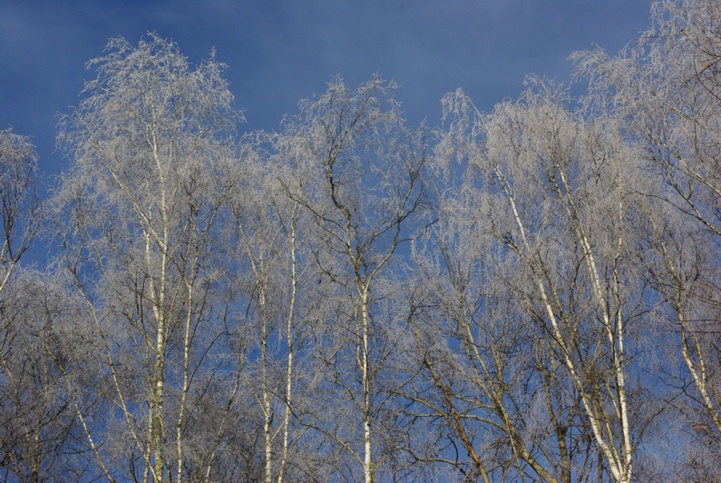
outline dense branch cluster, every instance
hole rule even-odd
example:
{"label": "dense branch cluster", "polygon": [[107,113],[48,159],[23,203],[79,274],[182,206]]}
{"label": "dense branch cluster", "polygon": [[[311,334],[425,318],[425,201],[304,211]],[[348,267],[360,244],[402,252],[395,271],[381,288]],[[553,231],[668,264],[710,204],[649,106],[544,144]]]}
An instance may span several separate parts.
{"label": "dense branch cluster", "polygon": [[[58,139],[71,163],[48,199],[39,199],[36,154],[27,137],[0,130],[0,478],[4,481],[549,481],[721,481],[721,30],[721,6],[715,0],[680,0],[655,3],[651,30],[614,57],[600,50],[571,55],[587,93],[575,100],[564,87],[529,76],[525,93],[483,114],[461,90],[445,95],[441,128],[409,127],[394,96],[396,85],[377,76],[355,88],[334,77],[324,94],[300,102],[298,114],[286,117],[277,132],[238,134],[243,120],[215,57],[193,67],[173,43],[151,33],[137,45],[112,38],[103,56],[88,63],[98,76],[85,86],[79,106],[61,119]],[[40,239],[52,246],[46,270],[36,270],[23,254]]]}

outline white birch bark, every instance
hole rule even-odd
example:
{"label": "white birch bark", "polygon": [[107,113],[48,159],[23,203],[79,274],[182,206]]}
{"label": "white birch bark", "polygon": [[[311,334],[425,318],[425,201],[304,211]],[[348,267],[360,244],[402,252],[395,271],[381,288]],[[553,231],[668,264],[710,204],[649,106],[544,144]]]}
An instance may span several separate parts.
{"label": "white birch bark", "polygon": [[[184,431],[190,409],[194,373],[208,355],[203,348],[193,360],[198,325],[204,323],[203,308],[210,294],[199,286],[212,275],[207,261],[216,249],[206,244],[218,238],[214,224],[232,181],[225,176],[224,155],[230,149],[219,141],[224,137],[232,144],[229,134],[239,116],[230,109],[231,95],[220,75],[222,67],[212,59],[193,70],[174,44],[151,34],[136,47],[121,39],[111,39],[104,57],[91,61],[99,76],[87,84],[81,104],[62,120],[60,138],[73,158],[73,167],[54,196],[53,205],[58,222],[57,230],[68,251],[68,267],[97,325],[114,394],[102,394],[120,408],[134,448],[127,448],[129,456],[137,452],[144,462],[143,468],[115,461],[106,468],[134,468],[132,477],[147,481],[184,480],[186,452]],[[134,378],[144,384],[127,384]],[[121,458],[116,453],[104,457]]]}
{"label": "white birch bark", "polygon": [[[616,141],[614,137],[604,138],[595,126],[587,126],[581,118],[574,118],[563,107],[559,93],[541,83],[527,92],[520,102],[500,104],[492,114],[485,116],[477,112],[461,92],[448,96],[445,101],[448,111],[457,115],[446,142],[477,166],[486,182],[487,198],[494,201],[483,215],[488,217],[488,229],[522,260],[534,285],[550,327],[553,343],[557,346],[576,389],[580,393],[585,419],[616,481],[629,482],[632,475],[633,447],[626,387],[626,352],[623,290],[618,270],[624,251],[623,233],[625,220],[623,184],[615,169],[618,146],[602,144]],[[556,278],[565,279],[553,257],[573,256],[573,246],[580,247],[588,283],[587,292],[600,318],[600,332],[605,340],[596,341],[595,353],[607,355],[614,384],[610,386],[586,372],[594,368],[598,355],[585,356],[583,343],[567,324],[565,314],[574,312],[574,307],[565,307],[562,295],[563,287],[554,287]],[[604,181],[598,183],[610,191],[599,202],[595,197],[600,196],[583,176]],[[601,229],[593,226],[604,222],[609,223],[609,230],[618,235],[608,241],[600,237]],[[610,278],[602,274],[598,256],[603,249],[604,274],[611,270]],[[582,330],[595,330],[593,320],[583,321]],[[602,218],[590,219],[595,212]],[[553,247],[547,256],[545,246]],[[560,226],[555,232],[549,227]]]}

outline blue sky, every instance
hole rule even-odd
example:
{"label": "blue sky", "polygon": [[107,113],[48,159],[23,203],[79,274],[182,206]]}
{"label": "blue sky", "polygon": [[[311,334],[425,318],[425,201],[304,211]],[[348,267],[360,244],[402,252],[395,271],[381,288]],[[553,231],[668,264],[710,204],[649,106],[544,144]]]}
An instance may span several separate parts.
{"label": "blue sky", "polygon": [[144,1],[78,0],[0,0],[0,130],[12,125],[14,133],[32,136],[40,157],[40,169],[47,175],[57,174],[69,164],[53,147],[58,115],[77,103],[84,81],[95,76],[83,66],[90,59],[100,55],[108,39],[119,35],[134,43],[149,30],[175,41],[192,62],[200,62],[215,46],[218,59],[229,65],[226,75],[236,99],[236,108],[243,110],[248,120],[245,129],[275,130],[283,114],[294,114],[299,100],[324,91],[326,83],[338,73],[354,86],[376,73],[401,85],[397,94],[409,121],[415,124],[426,118],[431,127],[440,123],[440,98],[447,92],[462,86],[482,110],[490,110],[496,102],[520,94],[525,74],[532,73],[565,82],[570,80],[571,65],[564,59],[573,51],[600,46],[614,53],[649,26],[650,0],[201,0],[148,0]]}

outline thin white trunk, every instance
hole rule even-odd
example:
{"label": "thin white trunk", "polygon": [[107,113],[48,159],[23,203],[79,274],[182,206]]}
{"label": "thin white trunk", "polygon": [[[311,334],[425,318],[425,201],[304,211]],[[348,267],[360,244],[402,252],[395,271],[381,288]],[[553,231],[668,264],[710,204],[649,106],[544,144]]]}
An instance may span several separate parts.
{"label": "thin white trunk", "polygon": [[268,329],[266,293],[268,281],[266,263],[263,256],[259,257],[257,264],[243,226],[241,213],[235,212],[236,224],[253,272],[258,289],[258,300],[261,317],[261,393],[260,402],[263,415],[263,431],[265,460],[264,469],[264,482],[272,483],[272,466],[273,462],[272,447],[273,436],[272,431],[272,417],[271,396],[268,384],[268,377],[267,373],[268,365],[267,347]]}
{"label": "thin white trunk", "polygon": [[[570,356],[572,350],[568,346],[562,332],[553,307],[542,278],[531,267],[534,273],[535,280],[541,300],[551,324],[554,337],[561,350],[565,364],[568,369],[576,388],[580,393],[583,406],[596,441],[604,455],[616,480],[624,483],[630,481],[630,474],[627,474],[620,461],[616,448],[606,442],[601,424],[608,421],[607,414],[601,414],[595,410],[594,403],[585,388],[584,382],[578,371],[576,364]],[[516,224],[519,228],[524,251],[530,255],[530,245],[527,240],[525,227],[516,206],[515,199],[504,175],[497,168],[495,171],[502,185],[512,210]],[[595,262],[591,265],[595,270]],[[594,281],[594,290],[597,288]]]}
{"label": "thin white trunk", "polygon": [[[156,482],[163,481],[164,461],[163,463],[162,446],[164,429],[163,428],[164,377],[166,334],[166,319],[164,303],[165,299],[167,260],[164,252],[162,256],[159,286],[155,292],[156,287],[151,278],[150,286],[153,299],[153,310],[157,325],[156,332],[156,337],[154,349],[155,353],[155,361],[152,381],[153,385],[152,392],[152,405],[150,413],[151,421],[151,433],[150,450],[153,457],[153,476]],[[146,235],[146,247],[149,266],[151,261],[149,236]]]}
{"label": "thin white trunk", "polygon": [[[706,384],[707,376],[707,364],[698,337],[689,326],[682,298],[682,283],[663,241],[660,245],[665,264],[674,282],[673,307],[677,314],[681,332],[681,346],[683,359],[701,396],[704,405],[717,429],[721,432],[721,416],[710,395]],[[698,362],[692,357],[695,351]]]}
{"label": "thin white trunk", "polygon": [[[112,353],[109,346],[108,341],[92,302],[88,297],[84,290],[80,289],[80,294],[91,313],[99,335],[103,343],[106,354],[108,366],[110,370],[115,390],[118,396],[118,401],[113,403],[121,408],[127,426],[133,439],[137,448],[142,450],[143,458],[146,470],[143,481],[147,481],[147,472],[150,467],[150,455],[148,451],[148,440],[146,437],[145,448],[142,448],[143,444],[136,430],[132,420],[132,415],[129,409],[123,392],[120,385],[120,381],[115,363],[112,357]],[[79,413],[79,408],[76,402],[76,411]],[[95,444],[90,442],[91,449]],[[86,430],[88,438],[91,435]],[[82,419],[82,414],[77,415]],[[99,457],[98,452],[95,456]]]}
{"label": "thin white trunk", "polygon": [[[682,333],[682,354],[686,365],[689,370],[702,398],[703,402],[717,429],[721,432],[721,418],[708,390],[706,383],[708,369],[697,337],[691,329],[690,336],[685,315],[680,309],[678,315]],[[697,355],[698,362],[695,361],[692,354],[692,348]]]}
{"label": "thin white trunk", "polygon": [[9,267],[7,269],[5,274],[0,282],[0,292],[1,294],[7,284],[17,264],[17,260],[13,259],[10,263]]}
{"label": "thin white trunk", "polygon": [[[151,417],[151,435],[150,448],[153,459],[153,476],[156,482],[164,482],[164,461],[162,447],[164,436],[163,417],[164,395],[164,368],[166,359],[167,317],[165,306],[168,263],[169,222],[165,184],[165,175],[159,153],[157,140],[153,131],[151,146],[158,173],[158,177],[160,200],[160,216],[163,230],[161,240],[156,240],[160,250],[161,264],[157,288],[151,275],[150,280],[150,286],[154,315],[157,325],[155,347],[155,361],[153,379]],[[148,268],[152,274],[151,224],[149,219],[145,233],[146,243],[146,259]]]}
{"label": "thin white trunk", "polygon": [[183,380],[180,404],[176,427],[177,467],[176,481],[180,483],[182,479],[183,453],[182,438],[182,430],[183,422],[186,406],[187,396],[189,388],[189,359],[192,318],[193,296],[194,283],[187,283],[187,301],[186,316],[183,343]]}
{"label": "thin white trunk", "polygon": [[267,348],[268,327],[265,285],[264,279],[259,290],[259,301],[261,313],[261,352],[262,404],[262,408],[264,419],[264,440],[265,462],[265,476],[264,481],[267,483],[272,483],[272,438],[271,430],[272,418],[271,397],[268,385],[268,378],[267,369],[268,365]]}
{"label": "thin white trunk", "polygon": [[75,391],[63,364],[61,362],[53,353],[49,352],[51,356],[54,360],[62,373],[67,385],[69,394],[71,395],[76,414],[80,422],[91,450],[108,481],[113,482],[115,481],[104,462],[95,443],[85,418],[79,406],[77,393]]}
{"label": "thin white trunk", "polygon": [[[617,309],[618,315],[615,326],[601,283],[594,253],[588,237],[578,221],[578,210],[571,195],[572,190],[564,170],[559,165],[559,172],[564,188],[564,200],[571,224],[574,229],[577,238],[583,248],[588,271],[595,299],[602,313],[605,332],[612,352],[612,359],[618,404],[615,409],[621,422],[622,440],[620,452],[613,443],[613,433],[610,427],[606,430],[609,441],[608,449],[612,459],[609,463],[612,472],[617,481],[622,482],[630,481],[632,470],[632,449],[628,419],[628,410],[625,383],[623,341],[623,322],[620,307]],[[619,304],[618,296],[619,292],[617,271],[614,269],[614,291]],[[623,240],[619,235],[616,261],[621,254]],[[619,222],[623,223],[623,205],[619,200]],[[604,413],[604,419],[608,424],[608,420]]]}
{"label": "thin white trunk", "polygon": [[370,323],[369,308],[368,288],[364,287],[361,300],[362,320],[362,332],[361,365],[363,389],[363,424],[364,446],[364,479],[365,483],[371,483],[375,480],[374,475],[371,448],[371,429],[370,414],[371,410],[370,395],[370,375],[368,355],[369,345],[369,327]]}
{"label": "thin white trunk", "polygon": [[287,463],[289,450],[289,443],[290,423],[292,399],[292,386],[294,363],[294,335],[293,330],[295,302],[297,293],[297,269],[296,246],[296,219],[292,220],[290,234],[291,262],[291,294],[286,329],[286,334],[288,349],[288,355],[286,373],[285,405],[283,423],[283,441],[278,474],[277,483],[283,483],[285,467]]}

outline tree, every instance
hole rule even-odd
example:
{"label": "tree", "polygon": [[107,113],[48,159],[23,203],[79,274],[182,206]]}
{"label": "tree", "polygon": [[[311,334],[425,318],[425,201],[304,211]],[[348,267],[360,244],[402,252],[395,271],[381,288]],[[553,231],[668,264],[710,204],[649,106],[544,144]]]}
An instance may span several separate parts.
{"label": "tree", "polygon": [[61,280],[50,272],[43,273],[22,268],[17,270],[12,283],[6,286],[2,296],[2,320],[0,354],[0,470],[4,480],[35,482],[51,479],[81,479],[89,474],[82,463],[86,447],[74,437],[80,429],[76,413],[76,403],[86,415],[93,412],[92,400],[78,401],[68,389],[64,374],[71,373],[74,378],[76,368],[86,363],[88,345],[81,342],[82,324],[78,323],[76,301],[68,293]]}
{"label": "tree", "polygon": [[[509,262],[514,264],[509,288],[523,295],[526,317],[535,324],[542,344],[561,362],[578,396],[585,420],[604,465],[596,468],[600,478],[605,467],[617,481],[631,481],[634,451],[643,428],[642,421],[634,421],[635,408],[642,401],[634,401],[628,383],[630,359],[635,350],[633,323],[644,311],[644,292],[629,254],[634,242],[627,229],[633,190],[628,182],[637,176],[631,163],[635,159],[612,124],[588,121],[566,109],[566,91],[532,79],[533,85],[517,102],[500,103],[490,115],[481,115],[461,91],[447,95],[443,104],[452,121],[439,149],[447,149],[447,157],[460,156],[474,166],[474,175],[466,177],[470,189],[480,189],[476,221],[494,241],[492,266],[502,267]],[[560,433],[559,449],[567,437]],[[546,372],[554,366],[544,365]]]}
{"label": "tree", "polygon": [[583,481],[593,470],[595,447],[580,412],[580,400],[550,340],[538,337],[538,329],[525,309],[527,286],[516,274],[524,267],[511,257],[499,257],[495,239],[487,234],[478,212],[481,193],[476,188],[455,186],[445,189],[439,203],[438,220],[425,246],[418,246],[415,253],[423,295],[419,300],[412,342],[407,344],[407,369],[421,365],[421,372],[402,391],[412,403],[406,411],[411,425],[421,425],[420,436],[409,441],[408,450],[416,461],[453,466],[468,480],[494,481],[500,479],[540,478],[544,481]]}
{"label": "tree", "polygon": [[[120,37],[109,42],[106,55],[87,63],[98,70],[97,78],[86,84],[80,106],[62,119],[59,142],[66,147],[74,163],[53,198],[56,219],[65,222],[57,228],[66,251],[64,263],[85,303],[97,343],[100,381],[109,381],[97,389],[110,408],[104,428],[124,432],[115,440],[126,442],[115,455],[106,454],[87,429],[86,436],[107,479],[121,466],[136,479],[163,481],[166,474],[177,482],[188,475],[209,473],[215,442],[194,442],[191,448],[185,447],[208,387],[232,376],[224,367],[224,356],[215,352],[226,322],[218,258],[222,253],[218,224],[235,183],[229,166],[235,161],[232,135],[241,116],[231,109],[232,97],[222,76],[223,65],[211,57],[193,69],[175,44],[151,33],[135,47]],[[193,467],[189,455],[198,452],[207,455],[194,460],[207,467]]]}
{"label": "tree", "polygon": [[0,252],[0,263],[2,267],[0,274],[0,294],[7,285],[14,270],[39,230],[42,217],[41,205],[37,193],[37,157],[33,146],[28,138],[12,133],[11,129],[0,131],[0,195],[3,243]]}
{"label": "tree", "polygon": [[689,424],[703,426],[716,444],[721,440],[721,375],[716,369],[721,356],[718,345],[719,275],[718,267],[721,236],[721,171],[719,167],[719,147],[721,85],[718,66],[721,59],[721,44],[718,33],[721,8],[717,2],[706,0],[661,1],[654,5],[652,29],[613,58],[601,50],[574,54],[578,72],[589,79],[589,94],[586,101],[590,108],[623,121],[627,134],[643,151],[649,183],[639,188],[651,210],[645,221],[642,261],[660,299],[659,311],[676,337],[676,354],[687,370],[680,376],[693,384],[685,400],[692,409]]}
{"label": "tree", "polygon": [[[337,397],[349,403],[349,413],[341,418],[320,414],[304,422],[328,437],[361,464],[365,482],[374,481],[377,465],[373,451],[375,439],[372,428],[388,398],[381,391],[384,367],[408,321],[390,312],[383,312],[384,303],[392,300],[382,279],[397,257],[397,250],[423,222],[426,196],[421,176],[425,160],[425,147],[421,132],[412,132],[405,127],[397,103],[391,95],[396,86],[377,77],[352,91],[339,77],[330,83],[326,92],[318,98],[302,101],[300,115],[286,122],[279,145],[308,183],[302,191],[292,190],[288,193],[312,215],[319,244],[315,258],[321,273],[318,281],[331,287],[326,300],[334,320],[329,320],[324,332],[316,336],[316,349]],[[361,427],[360,438],[343,424],[348,417]]]}
{"label": "tree", "polygon": [[[31,329],[34,313],[27,311],[27,305],[33,302],[27,297],[31,291],[23,281],[17,288],[11,282],[22,258],[40,229],[42,214],[42,206],[37,194],[37,156],[30,140],[7,129],[0,132],[0,219],[2,223],[2,246],[0,250],[0,383],[3,395],[0,399],[0,466],[12,472],[21,480],[37,481],[48,467],[44,454],[50,444],[67,437],[66,421],[54,424],[64,419],[62,404],[57,404],[44,365],[47,361],[41,349],[38,355],[23,350],[37,344],[23,344]],[[42,364],[33,362],[35,356]],[[20,322],[25,316],[29,320]]]}
{"label": "tree", "polygon": [[[323,299],[315,283],[319,276],[312,254],[312,239],[309,234],[310,216],[290,194],[296,192],[303,183],[303,175],[292,171],[280,145],[284,136],[253,133],[243,139],[245,164],[238,166],[242,188],[235,191],[232,203],[233,229],[227,243],[238,248],[234,257],[240,267],[237,285],[246,306],[243,326],[252,327],[249,345],[251,352],[258,352],[258,357],[250,359],[246,368],[248,390],[257,400],[263,424],[264,480],[270,483],[275,477],[279,483],[288,478],[292,481],[299,467],[304,467],[306,477],[315,473],[312,468],[314,455],[303,449],[303,430],[298,430],[296,418],[303,412],[303,393],[309,389],[301,384],[304,379],[313,379],[307,372],[313,369],[306,364],[310,324],[319,318],[318,309]],[[267,143],[271,151],[264,149]]]}

